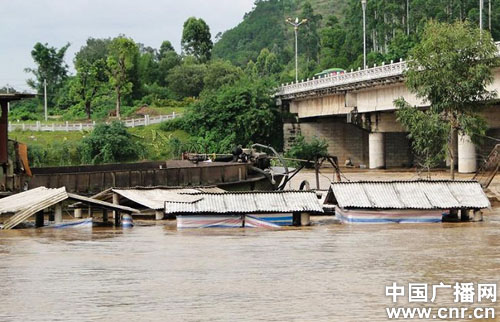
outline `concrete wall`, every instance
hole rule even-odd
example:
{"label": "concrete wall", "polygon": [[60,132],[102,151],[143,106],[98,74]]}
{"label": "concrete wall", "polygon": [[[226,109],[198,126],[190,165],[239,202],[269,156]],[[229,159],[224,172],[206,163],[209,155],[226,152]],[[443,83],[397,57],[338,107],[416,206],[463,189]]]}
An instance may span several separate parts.
{"label": "concrete wall", "polygon": [[394,167],[408,167],[413,165],[413,154],[410,142],[407,138],[407,133],[384,133],[385,139],[385,154],[386,166],[387,168]]}
{"label": "concrete wall", "polygon": [[316,116],[326,116],[342,114],[347,114],[354,108],[345,106],[345,94],[340,94],[338,95],[333,95],[301,100],[295,100],[290,103],[290,112],[298,114],[299,118],[311,117]]}
{"label": "concrete wall", "polygon": [[300,132],[306,139],[310,139],[315,136],[326,139],[329,145],[328,152],[332,155],[337,156],[341,166],[348,157],[357,165],[362,164],[368,164],[368,133],[351,124],[347,124],[344,118],[321,118],[323,119],[301,121],[300,126]]}
{"label": "concrete wall", "polygon": [[412,105],[421,106],[425,106],[425,103],[415,97],[415,95],[410,93],[404,84],[405,83],[398,83],[389,85],[370,88],[357,92],[357,109],[359,113],[377,111],[381,111],[394,110],[393,100],[402,97]]}

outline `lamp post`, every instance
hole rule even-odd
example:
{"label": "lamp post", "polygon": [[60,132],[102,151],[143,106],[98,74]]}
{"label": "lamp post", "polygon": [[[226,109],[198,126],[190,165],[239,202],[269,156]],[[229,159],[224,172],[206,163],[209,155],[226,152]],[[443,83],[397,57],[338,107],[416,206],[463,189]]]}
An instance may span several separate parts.
{"label": "lamp post", "polygon": [[482,37],[483,25],[483,10],[484,0],[480,0],[479,3],[479,17],[480,31]]}
{"label": "lamp post", "polygon": [[297,17],[293,22],[291,18],[287,18],[286,21],[294,27],[295,37],[295,66],[296,82],[298,82],[298,29],[300,25],[307,22],[307,19],[302,19],[299,23],[299,18]]}
{"label": "lamp post", "polygon": [[366,2],[368,1],[364,0],[361,0],[363,15],[363,68],[366,69]]}

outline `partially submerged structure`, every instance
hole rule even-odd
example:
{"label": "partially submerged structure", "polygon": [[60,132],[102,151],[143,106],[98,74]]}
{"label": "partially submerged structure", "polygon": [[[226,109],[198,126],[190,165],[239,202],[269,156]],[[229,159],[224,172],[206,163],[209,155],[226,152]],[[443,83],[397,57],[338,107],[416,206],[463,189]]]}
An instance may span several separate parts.
{"label": "partially submerged structure", "polygon": [[194,199],[190,195],[202,192],[223,192],[225,191],[215,186],[203,187],[194,187],[190,188],[158,186],[156,187],[144,187],[122,188],[110,188],[98,194],[93,196],[93,198],[117,204],[129,206],[140,210],[142,215],[154,215],[157,220],[163,219],[164,215],[165,200],[171,200],[188,202]]}
{"label": "partially submerged structure", "polygon": [[5,214],[10,216],[3,224],[2,229],[11,229],[30,218],[31,216],[35,216],[35,225],[38,227],[44,226],[44,216],[52,217],[55,224],[62,224],[63,210],[63,202],[68,201],[79,202],[84,207],[101,210],[103,220],[107,221],[107,211],[113,211],[115,215],[115,223],[118,224],[122,213],[126,214],[137,213],[136,209],[82,196],[67,192],[65,187],[54,189],[44,187],[40,187],[35,189],[29,190],[0,199],[0,215]]}
{"label": "partially submerged structure", "polygon": [[253,192],[225,192],[221,193],[203,192],[192,194],[181,200],[176,199],[165,200],[165,215],[177,216],[177,228],[185,228],[226,227],[276,227],[290,225],[308,225],[310,214],[322,214],[323,210],[315,192],[309,191],[255,191]]}
{"label": "partially submerged structure", "polygon": [[455,181],[441,180],[435,181],[420,180],[416,181],[371,181],[332,183],[325,201],[326,204],[335,206],[335,215],[344,222],[353,223],[412,223],[441,222],[444,216],[457,217],[460,211],[462,220],[469,220],[472,211],[474,215],[479,214],[481,209],[490,208],[490,202],[477,181]]}

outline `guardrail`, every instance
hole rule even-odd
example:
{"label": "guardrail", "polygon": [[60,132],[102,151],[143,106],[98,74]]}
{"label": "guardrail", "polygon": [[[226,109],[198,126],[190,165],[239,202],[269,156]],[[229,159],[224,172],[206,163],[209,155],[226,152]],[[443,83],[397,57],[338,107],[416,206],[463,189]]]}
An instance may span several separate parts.
{"label": "guardrail", "polygon": [[[407,67],[407,63],[400,58],[400,61],[395,63],[392,60],[389,65],[384,63],[380,66],[376,66],[362,70],[352,71],[321,78],[303,80],[299,82],[295,82],[284,84],[278,89],[276,96],[284,96],[304,92],[345,85],[394,76],[401,76]],[[496,44],[500,57],[500,42],[496,42]]]}
{"label": "guardrail", "polygon": [[[46,131],[50,132],[59,131],[74,131],[91,130],[95,127],[96,123],[95,121],[86,123],[82,122],[78,123],[67,122],[63,123],[43,123],[39,121],[35,123],[9,122],[8,127],[9,131],[21,130],[22,131]],[[147,126],[148,125],[161,123],[161,122],[178,117],[182,115],[175,112],[169,115],[164,115],[154,116],[146,115],[142,118],[121,120],[121,122],[127,127]]]}

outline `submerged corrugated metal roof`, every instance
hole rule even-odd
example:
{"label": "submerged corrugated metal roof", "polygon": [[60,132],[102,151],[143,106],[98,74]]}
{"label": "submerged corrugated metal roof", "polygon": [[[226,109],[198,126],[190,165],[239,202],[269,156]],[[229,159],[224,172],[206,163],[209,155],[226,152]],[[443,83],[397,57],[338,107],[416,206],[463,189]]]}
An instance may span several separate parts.
{"label": "submerged corrugated metal roof", "polygon": [[474,181],[458,181],[438,180],[434,181],[426,180],[419,180],[417,181],[379,181],[369,182],[365,181],[357,182],[348,182],[332,183],[327,200],[336,204],[343,208],[366,208],[389,209],[440,209],[463,208],[486,208],[490,207],[490,202],[478,182]]}
{"label": "submerged corrugated metal roof", "polygon": [[167,201],[165,204],[165,211],[167,214],[190,213],[216,213],[220,214],[233,213],[243,213],[247,214],[256,213],[276,213],[307,212],[322,213],[323,211],[315,192],[303,191],[265,191],[260,192],[236,192],[214,193],[198,193],[194,195],[201,199],[191,202],[177,202]]}
{"label": "submerged corrugated metal roof", "polygon": [[[56,199],[57,200],[61,199],[62,201],[68,197],[65,188],[52,189],[44,187],[39,187],[34,189],[29,190],[19,193],[0,199],[0,214],[7,213],[15,213],[24,209],[32,206],[38,204],[44,204],[53,205],[52,200]],[[57,203],[58,201],[54,202]]]}
{"label": "submerged corrugated metal roof", "polygon": [[221,189],[216,187],[198,187],[196,188],[147,188],[125,189],[113,189],[111,190],[125,198],[130,200],[147,208],[155,210],[160,210],[164,209],[164,202],[168,201],[175,202],[193,202],[202,198],[195,195],[201,192],[207,192],[214,193],[225,192]]}

